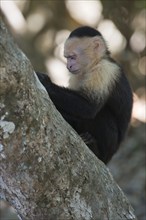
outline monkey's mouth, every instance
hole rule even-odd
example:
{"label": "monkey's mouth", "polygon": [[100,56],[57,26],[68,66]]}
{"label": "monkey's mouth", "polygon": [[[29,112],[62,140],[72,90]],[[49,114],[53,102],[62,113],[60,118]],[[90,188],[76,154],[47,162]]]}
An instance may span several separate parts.
{"label": "monkey's mouth", "polygon": [[70,73],[75,74],[79,74],[80,72],[80,70],[78,69],[76,70],[69,70]]}

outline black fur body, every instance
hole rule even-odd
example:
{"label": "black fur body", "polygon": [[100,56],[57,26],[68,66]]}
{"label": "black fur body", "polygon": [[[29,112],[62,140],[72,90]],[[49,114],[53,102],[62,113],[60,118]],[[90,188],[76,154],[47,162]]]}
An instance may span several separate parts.
{"label": "black fur body", "polygon": [[[113,155],[117,150],[125,135],[130,121],[131,116],[132,104],[132,94],[131,89],[127,80],[124,74],[122,72],[118,83],[116,85],[103,107],[95,114],[97,108],[96,101],[95,103],[77,92],[58,86],[52,83],[49,78],[46,74],[37,73],[39,79],[46,89],[51,99],[58,110],[69,124],[76,130],[79,135],[83,135],[83,139],[88,139],[88,135],[90,140],[90,134],[93,138],[93,144],[89,139],[89,144],[87,144],[93,152],[97,155],[99,159],[106,163],[110,160]],[[94,139],[97,141],[94,144]]]}
{"label": "black fur body", "polygon": [[[124,138],[130,121],[133,101],[131,88],[127,79],[121,67],[113,60],[109,57],[108,61],[110,64],[114,64],[118,65],[119,69],[118,77],[116,81],[112,87],[109,91],[107,97],[98,96],[96,93],[95,99],[93,94],[90,98],[90,94],[87,95],[86,89],[82,91],[75,91],[71,89],[58,86],[52,83],[50,79],[47,75],[40,73],[36,73],[39,79],[46,89],[51,99],[58,110],[69,124],[72,126],[83,139],[88,146],[94,153],[95,155],[105,163],[108,163]],[[83,33],[77,32],[79,36]],[[70,36],[73,37],[74,33]],[[89,35],[93,34],[91,32]]]}

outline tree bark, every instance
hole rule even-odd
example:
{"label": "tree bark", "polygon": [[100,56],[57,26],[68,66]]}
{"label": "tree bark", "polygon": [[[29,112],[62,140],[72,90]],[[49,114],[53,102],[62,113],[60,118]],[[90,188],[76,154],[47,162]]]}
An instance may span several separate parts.
{"label": "tree bark", "polygon": [[97,159],[80,138],[61,116],[52,103],[46,91],[37,78],[29,61],[17,46],[8,32],[4,24],[1,21],[0,30],[0,109],[1,113],[0,128],[0,132],[1,142],[0,146],[1,156],[1,198],[7,201],[14,207],[21,219],[60,220],[107,220],[131,220],[136,218],[130,205],[120,188],[117,186],[105,165]]}

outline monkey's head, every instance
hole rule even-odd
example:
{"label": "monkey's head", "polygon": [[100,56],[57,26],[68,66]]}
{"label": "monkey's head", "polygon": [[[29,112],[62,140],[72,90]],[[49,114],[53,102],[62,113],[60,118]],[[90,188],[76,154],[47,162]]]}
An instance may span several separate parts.
{"label": "monkey's head", "polygon": [[64,55],[67,59],[67,67],[70,72],[74,74],[84,74],[92,70],[90,69],[95,66],[105,55],[109,53],[105,42],[100,32],[93,28],[87,26],[83,26],[78,28],[71,32],[71,33],[65,43],[64,50]]}

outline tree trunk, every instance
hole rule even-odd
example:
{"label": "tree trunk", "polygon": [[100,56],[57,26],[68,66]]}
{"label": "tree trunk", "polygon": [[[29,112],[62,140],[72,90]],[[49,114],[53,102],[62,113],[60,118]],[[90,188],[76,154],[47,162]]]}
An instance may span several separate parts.
{"label": "tree trunk", "polygon": [[37,78],[29,61],[14,42],[3,23],[1,23],[0,30],[0,57],[1,61],[0,68],[0,107],[1,115],[0,128],[1,142],[0,146],[1,156],[1,185],[2,189],[1,194],[1,198],[7,201],[14,207],[21,219],[36,220],[93,220],[131,220],[136,218],[130,205],[120,188],[117,186],[105,165],[97,159],[80,138],[61,116],[52,103],[46,91]]}

